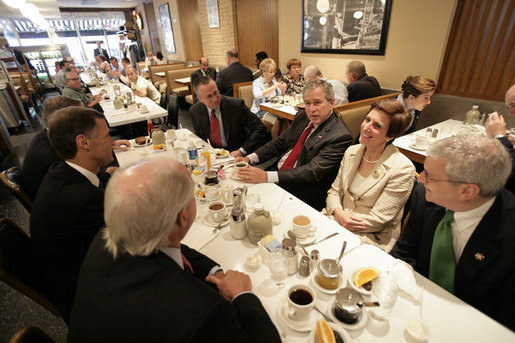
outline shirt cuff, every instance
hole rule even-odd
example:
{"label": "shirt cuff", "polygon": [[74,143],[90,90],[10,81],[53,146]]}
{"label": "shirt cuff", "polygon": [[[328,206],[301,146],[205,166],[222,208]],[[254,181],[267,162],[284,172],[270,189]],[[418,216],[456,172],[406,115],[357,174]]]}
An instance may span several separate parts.
{"label": "shirt cuff", "polygon": [[216,272],[220,271],[224,271],[223,270],[219,265],[215,265],[210,271],[208,274],[208,276],[213,276]]}
{"label": "shirt cuff", "polygon": [[249,291],[245,291],[240,293],[232,299],[231,303],[238,297],[241,295],[246,294],[253,294],[253,292]]}
{"label": "shirt cuff", "polygon": [[277,171],[271,171],[267,172],[267,182],[270,183],[277,183],[279,182],[278,173]]}
{"label": "shirt cuff", "polygon": [[240,147],[239,150],[243,155],[244,157],[245,155],[246,157],[247,153],[243,147]]}
{"label": "shirt cuff", "polygon": [[259,157],[256,153],[252,153],[246,157],[250,158],[249,159],[251,164],[255,164],[259,162]]}

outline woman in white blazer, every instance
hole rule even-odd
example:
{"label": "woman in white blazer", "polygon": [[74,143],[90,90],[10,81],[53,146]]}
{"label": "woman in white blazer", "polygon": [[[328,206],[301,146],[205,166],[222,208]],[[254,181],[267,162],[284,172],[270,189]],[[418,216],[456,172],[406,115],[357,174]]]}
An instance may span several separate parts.
{"label": "woman in white blazer", "polygon": [[359,144],[349,147],[346,151],[336,178],[328,192],[325,212],[342,226],[358,235],[363,243],[373,244],[388,252],[392,249],[400,234],[401,220],[404,205],[408,199],[414,183],[415,169],[411,161],[401,153],[392,143],[393,139],[401,135],[411,122],[411,116],[399,101],[391,99],[387,99],[375,103],[363,122],[361,128]]}

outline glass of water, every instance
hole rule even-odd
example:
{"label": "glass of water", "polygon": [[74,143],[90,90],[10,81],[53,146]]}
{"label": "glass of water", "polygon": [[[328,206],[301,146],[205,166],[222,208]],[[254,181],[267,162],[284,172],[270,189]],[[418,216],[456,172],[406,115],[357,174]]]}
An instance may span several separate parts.
{"label": "glass of water", "polygon": [[285,255],[283,254],[282,249],[278,248],[269,252],[269,267],[272,279],[276,281],[278,286],[284,286],[285,281],[287,277],[288,267],[288,261]]}
{"label": "glass of water", "polygon": [[371,295],[371,301],[376,301],[380,303],[380,307],[373,307],[369,308],[369,312],[371,317],[376,320],[380,322],[387,321],[392,310],[396,302],[398,296],[399,290],[398,286],[395,280],[392,275],[388,273],[381,275],[373,287]]}

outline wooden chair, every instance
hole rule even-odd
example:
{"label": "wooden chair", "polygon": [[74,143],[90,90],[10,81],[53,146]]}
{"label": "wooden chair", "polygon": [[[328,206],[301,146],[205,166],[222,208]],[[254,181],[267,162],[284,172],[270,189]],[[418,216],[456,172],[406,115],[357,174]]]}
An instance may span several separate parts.
{"label": "wooden chair", "polygon": [[10,169],[2,171],[0,174],[0,179],[8,188],[10,192],[14,194],[14,195],[27,210],[27,211],[31,212],[32,204],[32,200],[24,191],[25,184],[23,178],[21,169],[17,167],[11,167]]}
{"label": "wooden chair", "polygon": [[9,343],[52,343],[55,341],[47,335],[44,331],[39,328],[31,326],[32,327],[27,327],[22,329],[15,333],[9,341]]}
{"label": "wooden chair", "polygon": [[360,126],[369,110],[372,104],[379,100],[398,97],[397,96],[401,93],[399,92],[389,94],[371,98],[349,103],[344,104],[334,107],[334,111],[341,117],[351,132],[351,133],[355,142],[360,132]]}
{"label": "wooden chair", "polygon": [[[166,72],[167,70],[183,68],[185,67],[185,63],[174,62],[176,63],[158,65],[154,65],[149,67],[149,71],[150,77],[152,84],[156,85],[157,88],[157,84],[166,83],[166,76]],[[164,72],[165,74],[163,77],[157,75],[155,74],[159,72]]]}
{"label": "wooden chair", "polygon": [[36,265],[36,260],[34,255],[31,241],[27,234],[14,223],[10,219],[0,218],[0,279],[9,285],[32,299],[57,316],[61,316],[58,310],[54,304],[44,296],[43,287],[41,281],[42,278]]}
{"label": "wooden chair", "polygon": [[233,91],[234,97],[243,99],[247,107],[251,108],[253,104],[253,94],[252,87],[253,81],[247,82],[233,83]]}

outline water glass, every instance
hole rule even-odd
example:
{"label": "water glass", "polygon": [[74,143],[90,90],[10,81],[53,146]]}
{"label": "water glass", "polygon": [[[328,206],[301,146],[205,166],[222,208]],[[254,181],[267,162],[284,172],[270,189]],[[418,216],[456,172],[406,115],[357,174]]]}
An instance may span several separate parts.
{"label": "water glass", "polygon": [[373,307],[369,308],[370,317],[380,322],[387,321],[395,303],[398,297],[399,289],[395,280],[392,276],[387,273],[380,276],[378,280],[374,285],[371,295],[371,301],[378,301],[381,305],[378,307]]}
{"label": "water glass", "polygon": [[252,193],[250,194],[248,194],[246,200],[246,208],[248,212],[253,212],[256,204],[262,202],[260,201],[260,197],[258,194]]}
{"label": "water glass", "polygon": [[220,190],[219,185],[213,183],[209,183],[211,184],[206,185],[205,194],[206,201],[210,202],[218,200],[220,196]]}
{"label": "water glass", "polygon": [[288,267],[288,261],[285,255],[283,254],[282,249],[278,248],[273,250],[269,252],[269,267],[272,279],[277,281],[277,285],[283,286],[285,281],[287,277]]}

